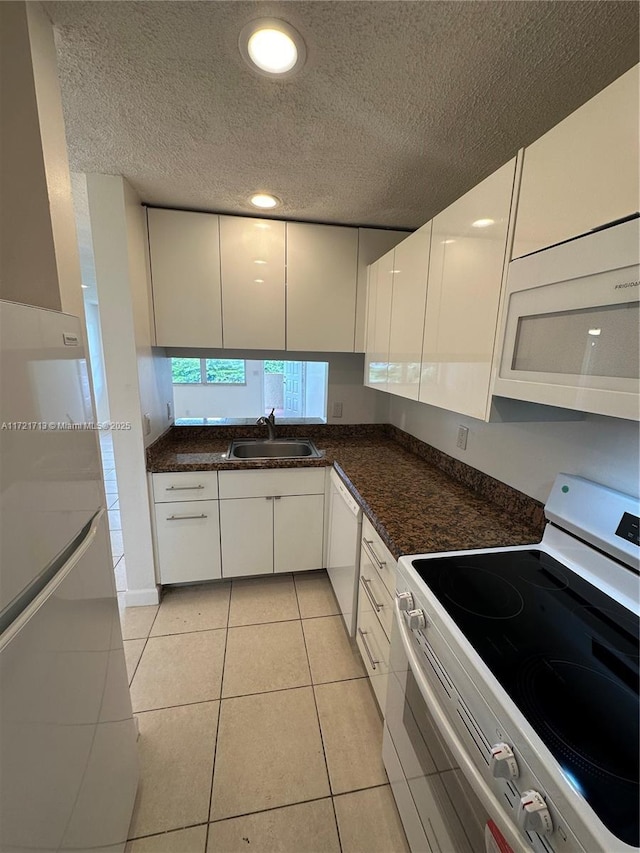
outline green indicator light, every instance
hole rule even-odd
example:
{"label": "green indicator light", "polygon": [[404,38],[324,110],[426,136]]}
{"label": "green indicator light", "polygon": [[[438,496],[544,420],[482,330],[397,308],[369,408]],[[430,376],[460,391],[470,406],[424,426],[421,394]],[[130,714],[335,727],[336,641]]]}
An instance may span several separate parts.
{"label": "green indicator light", "polygon": [[569,491],[569,486],[565,485],[561,487],[561,491],[564,493],[570,492]]}

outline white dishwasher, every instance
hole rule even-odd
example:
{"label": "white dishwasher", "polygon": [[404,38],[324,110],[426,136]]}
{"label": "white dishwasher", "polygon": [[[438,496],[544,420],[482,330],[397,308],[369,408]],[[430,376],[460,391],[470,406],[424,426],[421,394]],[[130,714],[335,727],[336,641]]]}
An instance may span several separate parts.
{"label": "white dishwasher", "polygon": [[361,533],[362,511],[355,499],[351,496],[337,472],[332,468],[331,473],[328,547],[327,569],[349,636],[355,636],[356,628],[359,564],[360,537]]}

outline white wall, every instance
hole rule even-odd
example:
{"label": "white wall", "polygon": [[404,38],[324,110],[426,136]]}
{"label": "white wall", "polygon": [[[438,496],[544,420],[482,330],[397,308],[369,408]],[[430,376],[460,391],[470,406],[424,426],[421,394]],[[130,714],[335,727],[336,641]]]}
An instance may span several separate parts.
{"label": "white wall", "polygon": [[[130,208],[135,198],[128,190],[123,178],[103,175],[86,175],[86,184],[96,282],[99,304],[105,371],[111,421],[130,422],[131,429],[113,431],[114,456],[119,495],[127,579],[126,605],[142,605],[158,603],[158,597],[155,576],[142,418],[142,396],[139,382],[138,357],[135,335],[136,319],[142,331],[144,327],[145,275],[143,226]],[[142,354],[152,360],[151,348],[144,344],[141,348]],[[145,389],[146,400],[151,399],[154,393]]]}
{"label": "white wall", "polygon": [[[635,496],[639,493],[640,468],[637,423],[595,415],[585,415],[583,420],[544,422],[487,423],[430,406],[375,392],[388,398],[389,422],[446,453],[545,503],[555,477],[560,472],[576,474]],[[467,451],[456,448],[457,430],[460,423],[469,427]]]}
{"label": "white wall", "polygon": [[100,326],[99,309],[97,303],[85,303],[85,315],[87,327],[87,333],[96,410],[96,415],[99,422],[109,421],[110,417],[102,348],[102,339]]}
{"label": "white wall", "polygon": [[80,273],[65,134],[52,25],[39,3],[0,3],[0,78],[2,82],[2,120],[0,124],[0,196],[2,200],[0,219],[0,298],[67,312],[83,318]]}
{"label": "white wall", "polygon": [[[341,424],[386,422],[387,418],[388,403],[384,395],[363,386],[364,364],[364,354],[339,353],[223,350],[166,348],[167,356],[189,357],[276,359],[304,361],[321,361],[329,363],[327,422]],[[334,402],[343,402],[343,414],[341,418],[333,418],[332,411]],[[245,416],[252,416],[253,410]]]}

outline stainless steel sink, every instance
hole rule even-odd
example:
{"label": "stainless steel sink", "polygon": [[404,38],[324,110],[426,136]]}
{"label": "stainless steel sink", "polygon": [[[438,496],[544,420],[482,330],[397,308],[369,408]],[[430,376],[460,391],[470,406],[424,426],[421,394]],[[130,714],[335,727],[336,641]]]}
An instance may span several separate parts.
{"label": "stainless steel sink", "polygon": [[236,440],[231,442],[227,455],[229,460],[288,458],[319,458],[321,454],[310,439],[288,439],[284,438],[269,440]]}

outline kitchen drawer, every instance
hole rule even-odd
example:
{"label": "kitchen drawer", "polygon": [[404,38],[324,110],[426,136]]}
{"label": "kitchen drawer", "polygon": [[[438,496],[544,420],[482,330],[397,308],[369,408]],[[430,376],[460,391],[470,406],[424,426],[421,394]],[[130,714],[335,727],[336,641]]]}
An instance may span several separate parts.
{"label": "kitchen drawer", "polygon": [[218,498],[218,485],[217,472],[213,471],[188,472],[153,474],[153,486],[154,502],[158,503],[182,501],[209,500]]}
{"label": "kitchen drawer", "polygon": [[360,590],[358,605],[358,626],[356,636],[356,640],[379,707],[383,715],[385,710],[390,652],[390,644],[375,613],[370,607],[368,598]]}
{"label": "kitchen drawer", "polygon": [[365,516],[363,520],[362,533],[363,549],[375,567],[388,592],[392,599],[395,598],[396,584],[396,574],[397,562],[382,541],[380,537],[374,529],[370,521]]}
{"label": "kitchen drawer", "polygon": [[170,503],[160,503],[155,505],[156,534],[158,550],[159,582],[163,584],[181,583],[217,579],[221,577],[219,501],[182,501]]}
{"label": "kitchen drawer", "polygon": [[359,596],[363,601],[367,598],[367,606],[376,614],[387,637],[390,638],[393,618],[393,599],[373,564],[365,547],[362,545],[360,568],[360,583]]}
{"label": "kitchen drawer", "polygon": [[221,499],[313,494],[324,494],[325,488],[325,468],[293,468],[289,469],[219,471],[219,493]]}

